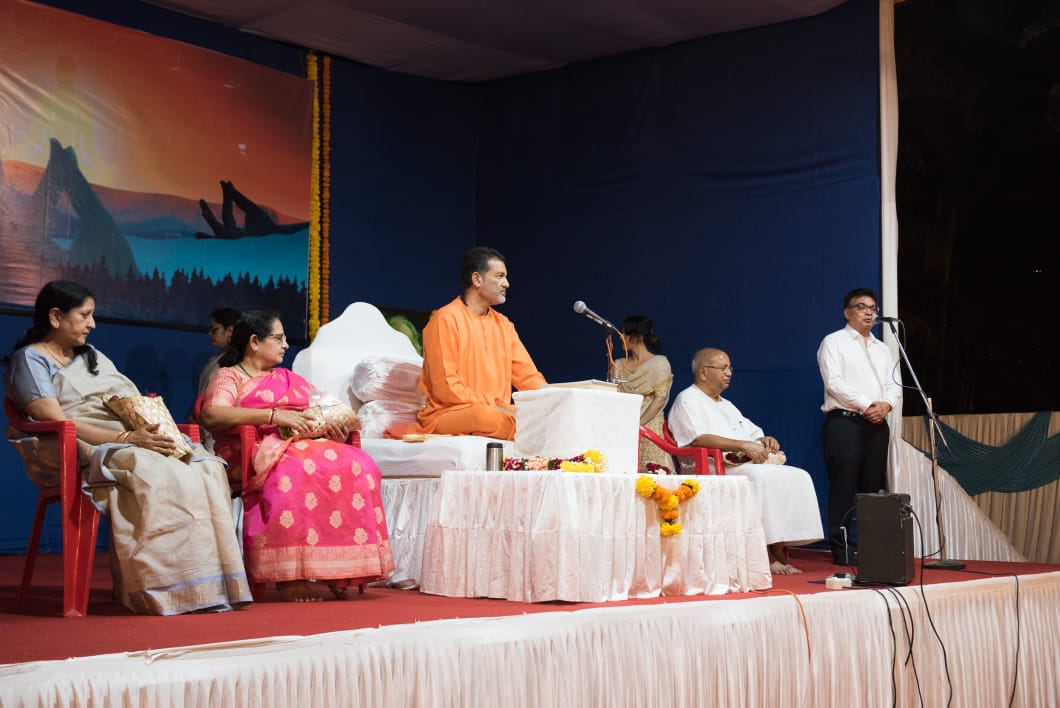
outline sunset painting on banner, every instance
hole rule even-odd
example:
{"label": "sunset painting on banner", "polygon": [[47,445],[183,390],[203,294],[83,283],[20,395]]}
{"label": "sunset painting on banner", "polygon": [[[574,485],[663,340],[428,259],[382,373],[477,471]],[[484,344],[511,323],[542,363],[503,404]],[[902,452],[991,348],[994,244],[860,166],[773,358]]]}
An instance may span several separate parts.
{"label": "sunset painting on banner", "polygon": [[277,309],[292,329],[306,322],[313,93],[309,80],[213,52],[20,0],[0,0],[0,213],[0,251],[4,254],[0,284],[0,306],[29,307],[43,282],[61,277],[86,284],[107,306],[103,316],[171,325],[198,325],[216,305]]}

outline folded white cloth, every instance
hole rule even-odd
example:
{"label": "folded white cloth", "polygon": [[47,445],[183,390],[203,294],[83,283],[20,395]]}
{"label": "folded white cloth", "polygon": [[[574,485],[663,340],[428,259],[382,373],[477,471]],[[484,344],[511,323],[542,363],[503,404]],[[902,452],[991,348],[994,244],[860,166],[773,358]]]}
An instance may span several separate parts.
{"label": "folded white cloth", "polygon": [[361,423],[361,436],[369,438],[382,438],[386,429],[396,424],[408,425],[415,421],[417,412],[422,408],[422,403],[411,403],[406,401],[376,400],[364,404],[357,410],[357,415]]}
{"label": "folded white cloth", "polygon": [[363,402],[378,401],[404,401],[422,406],[425,400],[418,387],[422,369],[422,358],[409,358],[386,355],[364,357],[353,370],[350,381],[350,390],[355,397]]}

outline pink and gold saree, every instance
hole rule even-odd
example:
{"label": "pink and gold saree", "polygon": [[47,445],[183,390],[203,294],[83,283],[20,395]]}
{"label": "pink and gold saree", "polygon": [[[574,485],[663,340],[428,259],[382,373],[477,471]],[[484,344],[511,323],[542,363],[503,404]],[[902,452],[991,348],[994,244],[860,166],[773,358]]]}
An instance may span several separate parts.
{"label": "pink and gold saree", "polygon": [[[253,470],[244,489],[244,554],[248,574],[257,582],[280,582],[300,579],[365,581],[386,577],[394,568],[382,503],[380,471],[370,457],[358,448],[323,438],[307,440],[283,440],[274,426],[258,426],[258,439],[252,454]],[[309,406],[314,387],[300,376],[281,367],[249,380],[230,367],[217,372],[204,397],[204,408],[211,405],[302,410]],[[239,463],[238,436],[221,432],[216,434],[215,452],[233,466]]]}

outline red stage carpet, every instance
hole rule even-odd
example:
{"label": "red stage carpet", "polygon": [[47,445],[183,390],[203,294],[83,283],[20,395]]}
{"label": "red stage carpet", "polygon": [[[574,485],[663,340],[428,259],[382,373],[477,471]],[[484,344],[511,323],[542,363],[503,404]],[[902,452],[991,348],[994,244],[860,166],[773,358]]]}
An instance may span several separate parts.
{"label": "red stage carpet", "polygon": [[[708,600],[730,601],[763,595],[754,593],[719,596],[685,596],[600,604],[580,603],[520,603],[501,600],[450,598],[423,594],[413,591],[373,587],[344,601],[329,600],[308,604],[283,603],[271,588],[266,602],[256,603],[240,611],[219,614],[166,617],[134,616],[112,598],[107,553],[98,553],[87,618],[69,619],[61,618],[61,557],[52,555],[39,556],[30,597],[22,608],[17,607],[16,596],[24,558],[20,556],[0,556],[0,623],[8,640],[0,644],[0,664],[134,651],[277,636],[304,635],[453,618],[478,618],[585,609],[589,607],[650,605]],[[826,552],[795,551],[793,561],[806,572],[800,575],[774,576],[773,594],[833,592],[813,582],[842,569],[832,565]],[[971,562],[966,571],[927,571],[925,583],[952,582],[994,575],[1029,574],[1060,570],[1058,566],[1018,563]]]}

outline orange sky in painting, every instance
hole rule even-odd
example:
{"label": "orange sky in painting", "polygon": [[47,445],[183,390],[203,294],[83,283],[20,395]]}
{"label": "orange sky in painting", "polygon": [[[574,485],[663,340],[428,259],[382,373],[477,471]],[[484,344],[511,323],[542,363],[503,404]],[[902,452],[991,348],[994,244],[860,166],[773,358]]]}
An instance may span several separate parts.
{"label": "orange sky in painting", "polygon": [[64,146],[73,144],[86,179],[95,184],[148,193],[170,194],[217,203],[221,201],[220,179],[230,180],[250,198],[296,220],[309,219],[312,87],[307,80],[213,52],[19,0],[0,0],[0,95],[15,99],[13,105],[0,102],[0,121],[10,128],[7,135],[0,135],[0,158],[19,160],[44,167],[47,161],[47,140],[54,135]]}

